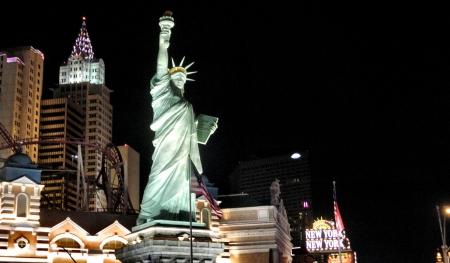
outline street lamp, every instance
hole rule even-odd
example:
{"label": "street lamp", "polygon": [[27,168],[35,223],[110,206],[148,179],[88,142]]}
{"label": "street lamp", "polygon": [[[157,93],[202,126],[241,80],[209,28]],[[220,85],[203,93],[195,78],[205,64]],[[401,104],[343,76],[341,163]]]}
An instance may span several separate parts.
{"label": "street lamp", "polygon": [[[77,263],[75,259],[74,259],[71,254],[68,250],[67,251],[65,247],[61,246],[59,246],[60,247],[68,254],[74,263]],[[54,250],[55,249],[58,248],[58,245],[56,243],[52,243],[51,246]]]}
{"label": "street lamp", "polygon": [[[444,206],[442,207],[444,211],[443,215],[441,215],[440,208],[437,204],[436,206],[438,216],[440,228],[442,241],[442,247],[441,245],[442,250],[443,262],[445,263],[449,263],[449,258],[448,253],[450,248],[447,246],[446,241],[446,222],[447,214],[450,214],[450,206]],[[441,222],[441,218],[443,217],[443,222]]]}
{"label": "street lamp", "polygon": [[301,157],[301,154],[297,153],[293,153],[291,156],[292,159],[297,159]]}
{"label": "street lamp", "polygon": [[78,155],[71,155],[72,161],[73,164],[74,159],[78,159]]}

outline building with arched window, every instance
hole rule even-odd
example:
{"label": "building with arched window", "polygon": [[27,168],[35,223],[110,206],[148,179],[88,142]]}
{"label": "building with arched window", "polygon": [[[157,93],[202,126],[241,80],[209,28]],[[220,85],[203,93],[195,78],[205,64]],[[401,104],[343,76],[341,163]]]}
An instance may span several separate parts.
{"label": "building with arched window", "polygon": [[[120,263],[119,258],[149,256],[162,258],[166,260],[178,258],[189,253],[189,226],[156,226],[152,229],[142,229],[136,226],[137,215],[83,212],[40,209],[40,198],[44,185],[40,184],[41,172],[28,156],[19,152],[9,157],[0,169],[0,262],[97,263]],[[196,196],[196,220],[193,235],[197,260],[201,258],[205,262],[230,263],[240,263],[255,261],[289,263],[292,246],[286,212],[282,204],[269,206],[261,204],[245,194],[217,197],[217,191],[208,183],[223,212],[223,218],[218,218],[205,196]],[[156,254],[143,245],[150,244],[161,251]],[[152,231],[161,233],[151,235]]]}
{"label": "building with arched window", "polygon": [[20,148],[17,153],[7,158],[4,165],[0,170],[0,195],[1,199],[0,206],[0,261],[7,262],[19,262],[20,258],[30,258],[35,262],[47,262],[46,254],[48,250],[46,244],[42,244],[48,239],[49,228],[40,226],[39,220],[40,192],[44,186],[39,184],[41,171],[36,169],[37,165],[34,165],[28,155],[21,153]]}
{"label": "building with arched window", "polygon": [[135,224],[137,215],[131,215],[83,212],[69,212],[58,210],[40,210],[41,191],[45,186],[40,184],[41,178],[41,170],[37,169],[37,165],[33,164],[29,156],[19,151],[7,158],[4,166],[0,168],[0,262],[63,262],[116,263],[115,250],[126,245],[127,241],[124,237],[130,233],[129,229]]}
{"label": "building with arched window", "polygon": [[[75,212],[63,212],[59,211],[43,210],[43,214],[50,215],[54,215],[47,218],[46,222],[57,221],[64,216],[69,215],[72,217],[68,217],[52,227],[49,233],[49,245],[48,262],[65,262],[73,258],[78,262],[97,262],[102,263],[111,262],[119,262],[115,256],[115,250],[125,246],[128,241],[123,237],[131,232],[116,220],[112,217],[128,217],[125,215],[115,215],[103,213]],[[99,227],[103,228],[94,234],[89,233]],[[126,222],[134,222],[136,218],[134,216]]]}

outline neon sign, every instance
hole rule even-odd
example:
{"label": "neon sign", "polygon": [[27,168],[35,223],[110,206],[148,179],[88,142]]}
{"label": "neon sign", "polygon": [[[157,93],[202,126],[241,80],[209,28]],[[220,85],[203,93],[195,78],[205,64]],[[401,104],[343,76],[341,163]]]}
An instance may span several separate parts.
{"label": "neon sign", "polygon": [[350,245],[348,240],[345,236],[341,237],[338,232],[334,227],[334,222],[321,219],[314,222],[313,225],[313,229],[305,229],[306,241],[306,249],[309,251],[333,251],[341,249],[348,250],[350,249]]}

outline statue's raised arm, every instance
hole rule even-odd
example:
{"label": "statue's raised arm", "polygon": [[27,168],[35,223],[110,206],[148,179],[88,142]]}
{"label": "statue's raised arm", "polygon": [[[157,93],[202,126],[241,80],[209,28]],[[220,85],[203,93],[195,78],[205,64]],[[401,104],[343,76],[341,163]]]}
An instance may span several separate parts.
{"label": "statue's raised arm", "polygon": [[159,49],[157,63],[157,67],[156,78],[159,80],[163,76],[168,73],[168,48],[170,44],[171,29],[174,25],[174,20],[172,17],[172,12],[166,11],[163,17],[160,18],[159,24],[161,28],[159,39]]}

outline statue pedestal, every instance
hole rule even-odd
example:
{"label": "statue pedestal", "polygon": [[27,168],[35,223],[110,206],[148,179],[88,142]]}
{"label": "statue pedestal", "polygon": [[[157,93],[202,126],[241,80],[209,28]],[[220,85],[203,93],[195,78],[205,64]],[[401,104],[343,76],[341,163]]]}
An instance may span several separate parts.
{"label": "statue pedestal", "polygon": [[[189,222],[172,221],[164,220],[155,220],[132,228],[133,232],[126,236],[129,245],[115,251],[116,258],[123,263],[148,262],[190,262],[191,242],[189,238],[190,231]],[[221,242],[219,236],[211,230],[206,228],[204,224],[196,222],[192,224],[192,235],[193,239],[192,244],[193,258],[193,262],[216,262],[216,257],[224,251],[224,243]]]}

